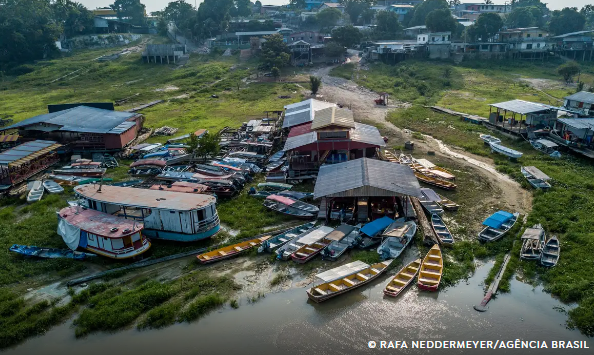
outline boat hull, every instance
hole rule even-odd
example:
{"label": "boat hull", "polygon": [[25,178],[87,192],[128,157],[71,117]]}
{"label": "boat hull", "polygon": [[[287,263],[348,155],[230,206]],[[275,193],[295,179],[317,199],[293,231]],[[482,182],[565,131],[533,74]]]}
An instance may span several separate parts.
{"label": "boat hull", "polygon": [[307,262],[312,259],[319,254],[320,254],[321,250],[321,249],[309,255],[306,257],[301,257],[297,256],[294,254],[291,255],[292,260],[297,263],[302,264],[306,263]]}
{"label": "boat hull", "polygon": [[422,290],[433,292],[437,291],[439,286],[440,285],[427,285],[420,282],[417,282],[417,287]]}
{"label": "boat hull", "polygon": [[194,234],[185,234],[173,232],[157,230],[149,229],[144,229],[143,234],[148,237],[152,239],[157,239],[174,241],[183,242],[193,242],[209,238],[216,234],[220,230],[220,226],[218,223],[216,226],[206,232]]}
{"label": "boat hull", "polygon": [[147,240],[146,244],[139,248],[127,253],[123,254],[116,254],[105,252],[105,251],[88,246],[82,249],[86,250],[95,254],[109,258],[117,260],[121,260],[133,258],[143,254],[150,249],[151,243]]}

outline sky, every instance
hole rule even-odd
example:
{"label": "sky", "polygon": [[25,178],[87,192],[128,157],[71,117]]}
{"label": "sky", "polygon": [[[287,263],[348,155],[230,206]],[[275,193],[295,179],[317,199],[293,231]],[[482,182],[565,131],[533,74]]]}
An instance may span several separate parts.
{"label": "sky", "polygon": [[[549,9],[556,10],[566,7],[576,7],[580,8],[587,4],[594,4],[594,0],[549,0],[547,1],[542,1],[548,4]],[[147,13],[164,9],[171,0],[141,0],[142,3],[146,5]],[[100,7],[108,6],[114,2],[114,0],[77,0],[91,10]],[[287,4],[289,0],[259,0],[266,5],[276,5]],[[505,2],[500,0],[495,0],[494,4],[502,4]],[[194,4],[194,0],[186,0],[189,4]],[[478,0],[476,1],[461,1],[464,2],[483,2]],[[202,0],[196,0],[198,5]]]}

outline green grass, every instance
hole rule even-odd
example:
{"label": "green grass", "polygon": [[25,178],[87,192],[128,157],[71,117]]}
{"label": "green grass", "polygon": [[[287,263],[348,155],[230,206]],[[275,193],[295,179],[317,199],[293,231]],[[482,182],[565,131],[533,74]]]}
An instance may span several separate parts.
{"label": "green grass", "polygon": [[338,66],[337,66],[331,70],[329,74],[332,76],[339,77],[349,80],[351,80],[356,66],[354,63],[349,63]]}

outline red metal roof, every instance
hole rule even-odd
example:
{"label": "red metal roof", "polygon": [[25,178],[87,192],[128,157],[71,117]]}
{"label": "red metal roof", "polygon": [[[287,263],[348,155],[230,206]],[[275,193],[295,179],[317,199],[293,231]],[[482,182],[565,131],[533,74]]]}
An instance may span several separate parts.
{"label": "red metal roof", "polygon": [[139,166],[150,165],[152,165],[160,167],[164,167],[167,166],[166,161],[158,159],[142,159],[132,163],[130,166],[131,168]]}
{"label": "red metal roof", "polygon": [[313,122],[309,122],[304,124],[293,127],[290,131],[288,135],[288,138],[301,135],[308,133],[312,131],[311,128]]}
{"label": "red metal roof", "polygon": [[289,206],[296,202],[295,201],[289,198],[283,196],[275,195],[270,195],[265,199],[276,201],[283,204]]}
{"label": "red metal roof", "polygon": [[83,230],[93,234],[109,238],[122,238],[126,236],[134,234],[140,231],[144,228],[143,224],[135,221],[93,210],[75,206],[70,206],[59,211],[59,216],[64,219],[69,223]]}

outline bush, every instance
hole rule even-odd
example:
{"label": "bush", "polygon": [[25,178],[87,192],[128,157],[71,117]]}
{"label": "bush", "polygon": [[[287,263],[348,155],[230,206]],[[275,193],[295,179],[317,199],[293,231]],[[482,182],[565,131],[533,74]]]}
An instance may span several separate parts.
{"label": "bush", "polygon": [[211,295],[202,296],[198,298],[188,306],[188,307],[182,314],[180,318],[185,321],[189,322],[198,319],[212,310],[219,307],[225,303],[226,299],[218,294],[209,294]]}
{"label": "bush", "polygon": [[35,69],[36,68],[32,65],[28,64],[24,64],[15,67],[9,70],[8,73],[9,75],[18,76],[30,73],[34,71]]}

